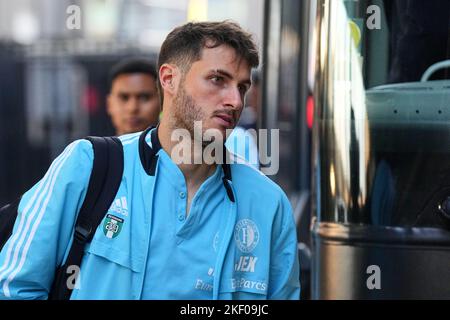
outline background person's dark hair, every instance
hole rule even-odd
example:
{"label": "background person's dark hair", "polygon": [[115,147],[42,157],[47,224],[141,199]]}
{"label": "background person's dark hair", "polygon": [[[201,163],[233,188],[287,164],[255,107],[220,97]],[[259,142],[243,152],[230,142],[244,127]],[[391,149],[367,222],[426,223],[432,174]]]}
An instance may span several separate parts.
{"label": "background person's dark hair", "polygon": [[[229,21],[224,21],[220,22],[208,22],[188,23],[174,29],[166,38],[161,47],[158,60],[158,71],[164,63],[174,63],[185,72],[189,69],[192,63],[199,60],[203,48],[214,48],[224,44],[233,48],[239,57],[243,58],[247,62],[251,68],[256,68],[259,64],[259,56],[257,47],[251,34],[245,31],[236,23]],[[157,81],[157,85],[160,97],[161,106],[163,101],[163,92],[159,81]]]}
{"label": "background person's dark hair", "polygon": [[151,76],[155,81],[159,83],[155,64],[151,61],[144,58],[128,58],[120,61],[111,68],[109,75],[109,92],[111,92],[113,82],[119,75],[138,73],[147,74]]}

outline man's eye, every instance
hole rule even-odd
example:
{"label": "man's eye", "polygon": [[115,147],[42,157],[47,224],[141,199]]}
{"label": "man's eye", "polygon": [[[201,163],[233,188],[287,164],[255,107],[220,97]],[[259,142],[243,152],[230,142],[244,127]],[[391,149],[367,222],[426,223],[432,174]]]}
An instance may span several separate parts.
{"label": "man's eye", "polygon": [[143,94],[139,95],[139,100],[143,102],[146,102],[150,100],[151,96],[148,94]]}
{"label": "man's eye", "polygon": [[224,80],[224,78],[220,76],[214,76],[212,77],[211,78],[212,82],[216,84],[219,84],[223,82]]}
{"label": "man's eye", "polygon": [[119,98],[120,100],[125,102],[126,101],[129,99],[129,96],[125,94],[119,94]]}

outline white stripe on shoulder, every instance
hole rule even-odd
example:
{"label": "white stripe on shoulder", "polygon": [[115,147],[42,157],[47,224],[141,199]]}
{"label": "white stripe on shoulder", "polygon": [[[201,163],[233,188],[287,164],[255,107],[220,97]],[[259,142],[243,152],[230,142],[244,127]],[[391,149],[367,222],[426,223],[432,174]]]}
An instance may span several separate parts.
{"label": "white stripe on shoulder", "polygon": [[[6,258],[3,265],[0,269],[0,282],[3,277],[2,271],[4,271],[8,266],[11,256],[12,249],[15,243],[21,234],[24,223],[28,213],[32,205],[36,204],[36,198],[40,195],[43,188],[47,190],[49,182],[53,176],[55,171],[59,165],[65,158],[67,154],[71,149],[71,146],[69,145],[60,156],[55,159],[47,172],[43,178],[39,183],[31,199],[27,202],[22,214],[20,214],[20,220],[19,225],[16,231],[10,241],[8,246]],[[37,205],[39,206],[40,202],[38,201]]]}
{"label": "white stripe on shoulder", "polygon": [[[9,276],[3,287],[5,296],[10,296],[9,288],[9,284],[22,268],[31,242],[34,237],[36,230],[39,225],[53,191],[54,186],[57,177],[62,167],[80,141],[76,141],[67,148],[67,152],[64,152],[59,161],[55,166],[45,184],[44,191],[40,195],[30,215],[28,216],[25,228],[21,234],[19,242],[15,247],[13,260],[9,268],[0,275],[0,282],[10,271],[14,269],[19,255],[21,246],[25,239],[31,224],[36,213],[39,208],[43,198],[46,197],[36,220],[23,250],[21,258],[18,266]],[[27,216],[28,212],[24,212],[23,217]],[[28,210],[32,205],[27,205]]]}

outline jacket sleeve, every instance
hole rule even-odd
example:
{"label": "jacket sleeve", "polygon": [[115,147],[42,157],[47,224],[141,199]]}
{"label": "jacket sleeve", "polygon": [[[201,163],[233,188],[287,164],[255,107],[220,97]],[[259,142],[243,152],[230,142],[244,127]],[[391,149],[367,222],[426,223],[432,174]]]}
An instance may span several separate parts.
{"label": "jacket sleeve", "polygon": [[89,140],[79,140],[70,144],[53,162],[45,175],[41,180],[22,196],[18,209],[18,214],[11,236],[0,251],[0,299],[47,299],[56,269],[65,259],[72,239],[73,229],[77,214],[84,200],[92,168],[93,150]]}
{"label": "jacket sleeve", "polygon": [[268,299],[285,300],[298,300],[300,297],[300,289],[298,251],[296,228],[290,203],[283,192],[282,198],[278,207],[278,211],[272,229],[272,239],[273,241],[271,251],[270,273],[269,282]]}

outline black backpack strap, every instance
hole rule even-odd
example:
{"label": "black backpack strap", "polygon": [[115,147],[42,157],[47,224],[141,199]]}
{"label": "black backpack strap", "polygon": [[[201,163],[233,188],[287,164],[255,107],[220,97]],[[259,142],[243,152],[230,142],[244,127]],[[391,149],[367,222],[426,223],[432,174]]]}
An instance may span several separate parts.
{"label": "black backpack strap", "polygon": [[75,281],[77,274],[73,277],[74,272],[78,272],[84,253],[85,245],[91,241],[98,227],[114,199],[122,179],[124,162],[123,157],[123,148],[120,140],[115,137],[86,137],[92,143],[94,151],[94,157],[93,166],[85,199],[81,208],[76,222],[73,241],[68,256],[64,265],[58,268],[55,277],[49,297],[49,299],[56,300],[65,300],[69,299],[73,288],[73,281],[68,282],[69,277]]}

